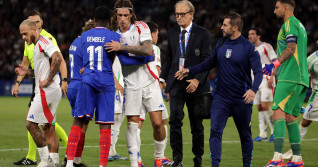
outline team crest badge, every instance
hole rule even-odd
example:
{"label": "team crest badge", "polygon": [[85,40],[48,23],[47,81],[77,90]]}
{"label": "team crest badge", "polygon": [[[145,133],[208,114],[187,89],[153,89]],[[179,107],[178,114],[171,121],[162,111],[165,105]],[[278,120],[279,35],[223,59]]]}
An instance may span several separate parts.
{"label": "team crest badge", "polygon": [[198,56],[200,55],[200,50],[199,49],[195,49],[195,55]]}
{"label": "team crest badge", "polygon": [[231,56],[232,49],[227,49],[226,53],[225,57],[226,55],[226,58],[230,58]]}
{"label": "team crest badge", "polygon": [[134,40],[134,35],[131,35],[130,38],[130,40]]}

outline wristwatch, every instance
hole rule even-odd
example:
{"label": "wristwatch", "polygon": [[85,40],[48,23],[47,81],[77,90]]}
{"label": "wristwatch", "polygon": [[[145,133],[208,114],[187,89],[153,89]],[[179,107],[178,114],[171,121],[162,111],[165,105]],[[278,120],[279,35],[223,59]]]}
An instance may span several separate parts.
{"label": "wristwatch", "polygon": [[68,81],[67,78],[63,78],[62,80],[63,82],[67,82]]}
{"label": "wristwatch", "polygon": [[22,82],[17,80],[14,82],[14,86],[16,83],[20,86],[21,83]]}

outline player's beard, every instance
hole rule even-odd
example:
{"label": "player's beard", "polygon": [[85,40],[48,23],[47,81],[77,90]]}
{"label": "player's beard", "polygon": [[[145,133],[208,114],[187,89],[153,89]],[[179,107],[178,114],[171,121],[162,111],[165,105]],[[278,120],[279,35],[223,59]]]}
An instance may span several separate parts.
{"label": "player's beard", "polygon": [[30,37],[30,43],[29,46],[32,42],[33,43],[35,44],[36,40],[35,42],[35,36],[32,34]]}

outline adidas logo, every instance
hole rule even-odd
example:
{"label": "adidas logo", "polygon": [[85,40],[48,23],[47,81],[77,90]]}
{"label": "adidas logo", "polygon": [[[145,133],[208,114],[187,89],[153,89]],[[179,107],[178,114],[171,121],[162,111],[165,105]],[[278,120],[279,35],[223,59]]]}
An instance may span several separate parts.
{"label": "adidas logo", "polygon": [[160,103],[159,108],[163,108],[164,106],[165,105],[161,104]]}
{"label": "adidas logo", "polygon": [[130,151],[128,151],[129,154],[134,154]]}
{"label": "adidas logo", "polygon": [[34,119],[34,115],[33,114],[29,116],[30,119]]}

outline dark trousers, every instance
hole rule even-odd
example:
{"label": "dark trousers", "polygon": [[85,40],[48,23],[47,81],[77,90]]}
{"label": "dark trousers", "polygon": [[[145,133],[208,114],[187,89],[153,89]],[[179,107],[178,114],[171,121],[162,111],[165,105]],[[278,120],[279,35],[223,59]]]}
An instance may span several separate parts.
{"label": "dark trousers", "polygon": [[194,95],[186,93],[186,84],[181,81],[176,81],[170,92],[170,122],[169,120],[170,128],[170,144],[173,151],[173,160],[178,163],[182,161],[183,155],[183,150],[182,131],[181,127],[183,126],[184,110],[183,112],[184,104],[188,105],[187,106],[188,110],[188,114],[190,122],[192,138],[192,151],[195,156],[193,160],[194,162],[194,166],[201,166],[202,162],[202,156],[204,152],[204,128],[202,124],[202,119],[194,118]]}
{"label": "dark trousers", "polygon": [[213,166],[219,166],[221,159],[222,137],[223,131],[227,123],[228,117],[232,116],[240,136],[241,145],[243,160],[243,167],[250,167],[251,163],[253,148],[253,142],[251,134],[251,130],[250,126],[252,110],[252,104],[233,104],[229,103],[222,97],[216,94],[215,94],[212,101],[211,110],[211,127],[209,145],[210,143],[211,158]]}

